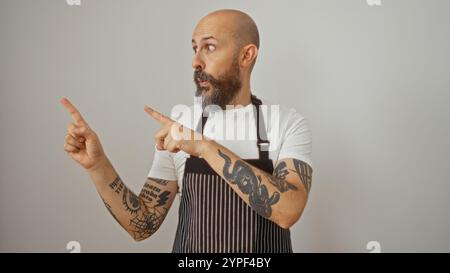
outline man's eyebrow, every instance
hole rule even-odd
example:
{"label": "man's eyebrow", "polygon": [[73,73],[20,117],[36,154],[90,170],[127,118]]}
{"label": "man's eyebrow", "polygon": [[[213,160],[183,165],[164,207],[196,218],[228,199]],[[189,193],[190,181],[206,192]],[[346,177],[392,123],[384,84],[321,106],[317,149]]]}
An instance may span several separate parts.
{"label": "man's eyebrow", "polygon": [[[208,36],[204,37],[200,40],[202,41],[210,39],[213,39],[218,40],[213,36]],[[194,39],[192,39],[192,43],[196,43]]]}

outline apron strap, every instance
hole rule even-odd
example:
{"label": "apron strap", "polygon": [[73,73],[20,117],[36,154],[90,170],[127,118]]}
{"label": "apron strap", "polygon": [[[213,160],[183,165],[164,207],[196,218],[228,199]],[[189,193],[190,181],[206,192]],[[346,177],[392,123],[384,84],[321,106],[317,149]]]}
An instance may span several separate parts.
{"label": "apron strap", "polygon": [[269,159],[269,155],[268,150],[270,143],[267,138],[266,130],[265,125],[264,118],[261,111],[260,106],[261,104],[262,106],[262,101],[258,98],[252,94],[251,97],[252,103],[256,106],[254,109],[255,114],[256,118],[257,130],[257,146],[259,154],[259,159]]}
{"label": "apron strap", "polygon": [[[257,146],[259,154],[259,159],[269,159],[268,146],[269,148],[270,143],[267,138],[266,130],[265,125],[264,118],[261,112],[260,105],[262,105],[262,101],[254,95],[252,93],[251,98],[251,103],[257,107],[252,108],[254,109],[254,115],[256,116],[257,138]],[[207,121],[208,117],[202,113],[202,116],[197,125],[196,130],[197,132],[201,132],[203,135],[203,129]]]}

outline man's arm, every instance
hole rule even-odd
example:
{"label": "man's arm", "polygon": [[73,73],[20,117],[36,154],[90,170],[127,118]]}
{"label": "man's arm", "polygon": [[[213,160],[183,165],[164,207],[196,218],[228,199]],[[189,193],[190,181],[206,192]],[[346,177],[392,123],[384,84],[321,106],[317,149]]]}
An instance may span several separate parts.
{"label": "man's arm", "polygon": [[159,228],[165,217],[173,201],[177,191],[177,185],[176,181],[169,181],[149,178],[146,182],[139,196],[137,196],[124,184],[108,159],[101,145],[100,139],[88,124],[81,114],[71,102],[64,98],[61,102],[73,118],[74,122],[69,124],[64,144],[64,150],[89,173],[103,201],[108,209],[114,217],[131,236],[136,240],[142,240],[150,236]]}
{"label": "man's arm", "polygon": [[102,166],[93,170],[88,171],[106,207],[119,224],[131,235],[134,240],[139,241],[143,240],[149,237],[158,230],[166,216],[172,204],[177,192],[178,187],[176,181],[171,181],[154,178],[148,178],[139,195],[134,194],[124,183],[116,172],[111,164],[108,162]]}
{"label": "man's arm", "polygon": [[160,150],[166,150],[175,154],[181,150],[191,155],[204,158],[213,169],[227,181],[235,192],[249,205],[262,216],[274,222],[283,228],[290,228],[300,217],[306,204],[309,190],[311,186],[312,169],[309,165],[302,161],[295,159],[284,159],[279,161],[275,167],[274,174],[270,174],[246,163],[234,153],[223,146],[197,132],[183,126],[151,108],[147,106],[143,109],[153,118],[159,122],[163,127],[155,136],[156,148]]}
{"label": "man's arm", "polygon": [[214,141],[206,141],[205,147],[201,155],[218,174],[225,179],[236,193],[251,207],[260,215],[276,223],[281,227],[286,229],[292,226],[300,217],[306,205],[308,194],[311,187],[312,175],[312,168],[306,163],[297,159],[285,159],[278,161],[272,175],[245,162],[230,150],[219,144]]}

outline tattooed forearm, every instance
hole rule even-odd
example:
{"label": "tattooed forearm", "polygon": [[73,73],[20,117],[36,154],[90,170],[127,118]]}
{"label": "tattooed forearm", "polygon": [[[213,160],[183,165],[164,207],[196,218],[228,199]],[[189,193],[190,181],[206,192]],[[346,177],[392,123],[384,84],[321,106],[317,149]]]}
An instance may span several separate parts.
{"label": "tattooed forearm", "polygon": [[311,188],[312,180],[312,168],[306,163],[302,161],[297,159],[293,159],[293,163],[295,168],[295,171],[300,178],[307,192],[309,192]]}
{"label": "tattooed forearm", "polygon": [[[138,215],[131,220],[130,224],[133,228],[134,237],[138,240],[142,238],[147,238],[157,230],[162,223],[167,213],[167,208],[163,206],[167,204],[169,198],[170,192],[168,191],[163,191],[156,185],[151,185],[150,183],[146,183],[139,196],[141,200],[147,204],[146,209],[142,214]],[[166,180],[152,178],[150,179],[158,184],[163,186],[167,185],[168,181]]]}
{"label": "tattooed forearm", "polygon": [[[166,208],[161,206],[166,204],[170,194],[170,191],[163,191],[155,184],[146,183],[139,196],[138,196],[128,189],[118,176],[109,186],[115,193],[119,195],[123,208],[128,213],[125,222],[128,226],[127,228],[136,240],[141,240],[146,238],[153,234],[159,227],[164,219],[167,212]],[[125,225],[117,219],[118,218],[108,203],[104,199],[103,201],[108,210],[119,223],[123,226]],[[153,181],[160,185],[166,185],[168,181],[159,179],[152,179]]]}
{"label": "tattooed forearm", "polygon": [[278,202],[280,198],[280,192],[274,192],[272,196],[269,197],[269,193],[267,187],[261,183],[261,177],[256,175],[250,166],[242,160],[237,160],[234,165],[231,171],[231,159],[219,149],[218,153],[225,161],[223,169],[223,176],[231,183],[237,185],[242,192],[249,195],[249,203],[252,208],[263,217],[269,218],[272,214],[272,210],[271,206]]}

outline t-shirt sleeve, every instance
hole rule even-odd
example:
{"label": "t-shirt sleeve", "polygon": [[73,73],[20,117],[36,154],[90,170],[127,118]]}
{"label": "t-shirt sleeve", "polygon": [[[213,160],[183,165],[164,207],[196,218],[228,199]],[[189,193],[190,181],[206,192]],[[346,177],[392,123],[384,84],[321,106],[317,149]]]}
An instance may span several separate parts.
{"label": "t-shirt sleeve", "polygon": [[174,163],[173,159],[169,152],[167,151],[160,151],[155,148],[155,150],[153,162],[150,170],[148,174],[148,177],[158,178],[161,179],[173,181],[177,181],[176,169]]}
{"label": "t-shirt sleeve", "polygon": [[308,164],[312,167],[312,160],[311,156],[312,152],[312,137],[310,128],[308,123],[306,119],[298,113],[292,110],[292,114],[288,120],[286,130],[285,138],[281,145],[280,151],[278,156],[278,160],[290,158],[294,158],[302,161]]}

